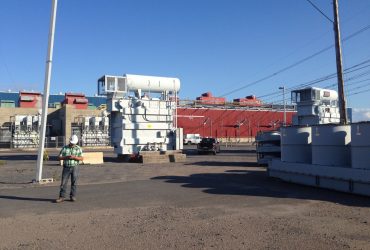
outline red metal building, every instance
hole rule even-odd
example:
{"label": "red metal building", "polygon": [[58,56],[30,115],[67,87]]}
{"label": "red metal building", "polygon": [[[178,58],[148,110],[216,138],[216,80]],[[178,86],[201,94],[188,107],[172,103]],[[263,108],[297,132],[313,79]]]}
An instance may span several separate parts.
{"label": "red metal building", "polygon": [[211,92],[207,92],[205,93],[204,93],[199,97],[196,98],[198,104],[205,104],[218,105],[222,105],[226,103],[226,98],[222,97],[214,97]]}
{"label": "red metal building", "polygon": [[63,103],[64,104],[72,104],[77,109],[87,109],[88,105],[88,100],[85,96],[84,94],[80,93],[65,93],[65,99]]}
{"label": "red metal building", "polygon": [[254,95],[250,95],[243,98],[241,98],[233,99],[233,104],[236,105],[241,106],[258,107],[262,105],[262,101],[255,96]]}
{"label": "red metal building", "polygon": [[[203,137],[232,138],[248,138],[255,137],[258,131],[273,130],[281,126],[283,122],[284,112],[281,110],[266,110],[232,109],[210,108],[198,108],[178,107],[177,111],[178,119],[178,127],[183,127],[183,134],[199,134]],[[292,116],[295,112],[291,111],[287,111],[287,124],[291,124]]]}
{"label": "red metal building", "polygon": [[42,93],[21,91],[20,93],[19,91],[19,107],[24,108],[41,108],[42,106],[42,95],[40,94]]}

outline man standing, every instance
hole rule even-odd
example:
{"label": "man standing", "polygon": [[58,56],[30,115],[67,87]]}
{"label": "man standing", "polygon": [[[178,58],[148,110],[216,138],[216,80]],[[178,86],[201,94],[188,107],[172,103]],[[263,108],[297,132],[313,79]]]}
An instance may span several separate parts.
{"label": "man standing", "polygon": [[71,182],[70,201],[76,201],[76,192],[78,176],[79,169],[78,168],[79,162],[83,160],[82,149],[77,145],[78,141],[78,137],[76,135],[72,135],[70,139],[70,143],[62,148],[59,155],[59,160],[63,160],[63,169],[60,190],[59,198],[54,202],[59,203],[65,201],[65,195],[67,190],[67,186],[70,175],[71,177]]}

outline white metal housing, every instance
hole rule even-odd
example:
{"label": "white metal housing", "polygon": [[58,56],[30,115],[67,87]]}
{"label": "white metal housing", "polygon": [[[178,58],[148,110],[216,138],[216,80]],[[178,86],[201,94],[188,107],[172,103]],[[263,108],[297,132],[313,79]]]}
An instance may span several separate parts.
{"label": "white metal housing", "polygon": [[[142,151],[164,151],[169,150],[182,149],[182,136],[177,130],[175,117],[177,94],[180,88],[180,81],[176,78],[159,77],[151,76],[127,75],[122,77],[118,76],[103,76],[98,81],[99,94],[107,94],[107,109],[110,113],[110,117],[111,125],[110,129],[111,133],[111,141],[117,155],[127,155],[136,154]],[[161,97],[152,97],[153,93],[159,93]],[[132,91],[136,96],[129,95]],[[142,91],[145,92],[142,96]]]}
{"label": "white metal housing", "polygon": [[177,78],[162,77],[154,76],[147,76],[139,75],[127,74],[123,76],[114,76],[106,75],[98,80],[98,91],[99,95],[104,95],[108,93],[126,93],[130,91],[146,91],[150,93],[153,92],[158,93],[165,92],[165,91],[174,93],[180,91],[180,80]]}
{"label": "white metal housing", "polygon": [[12,146],[15,148],[30,148],[39,147],[39,139],[40,135],[41,119],[40,115],[15,115],[14,120],[12,126]]}
{"label": "white metal housing", "polygon": [[[330,124],[322,124],[335,121],[339,122],[339,116],[337,104],[337,95],[335,91],[326,90],[317,88],[309,88],[301,90],[293,91],[292,96],[293,101],[297,103],[297,114],[294,118],[295,124],[300,125],[291,127],[281,128],[282,134],[282,141],[281,145],[282,159],[273,159],[269,163],[269,176],[276,177],[291,182],[370,196],[370,123],[360,123],[348,125]],[[301,126],[309,123],[312,126]],[[324,110],[324,114],[320,113]]]}
{"label": "white metal housing", "polygon": [[305,127],[294,126],[290,127],[280,127],[281,135],[281,160],[285,162],[311,163],[311,153],[312,155],[311,144],[312,140],[311,133],[311,127]]}
{"label": "white metal housing", "polygon": [[346,125],[326,124],[324,125],[320,125],[312,126],[312,164],[322,165],[341,166],[350,166],[350,154],[351,132],[351,125]]}
{"label": "white metal housing", "polygon": [[275,158],[280,158],[281,150],[280,148],[281,136],[279,131],[262,131],[257,134],[255,139],[256,143],[257,161],[258,164],[268,164],[268,162]]}
{"label": "white metal housing", "polygon": [[352,168],[360,169],[364,169],[368,170],[370,176],[370,122],[362,122],[360,123],[356,123],[351,125],[351,160]]}
{"label": "white metal housing", "polygon": [[105,115],[107,114],[103,114],[100,116],[96,116],[88,117],[90,116],[83,117],[82,127],[81,130],[81,145],[84,146],[106,146],[110,145],[109,126],[109,118]]}
{"label": "white metal housing", "polygon": [[[341,125],[331,124],[317,125],[310,127],[312,131],[311,135],[312,141],[311,145],[312,149],[311,159],[312,163],[297,162],[294,157],[289,157],[284,160],[274,159],[269,163],[269,176],[276,177],[291,182],[307,185],[332,189],[352,193],[370,196],[370,142],[370,123],[358,123],[349,125]],[[294,133],[294,126],[291,131],[284,135],[288,137],[288,141],[296,142],[298,136]],[[282,143],[282,152],[289,150],[289,154],[293,154],[298,153],[290,148],[285,148],[290,144]],[[302,147],[307,145],[306,140],[301,143],[297,140],[297,147]]]}
{"label": "white metal housing", "polygon": [[295,103],[297,106],[297,114],[293,116],[293,125],[311,125],[320,124],[335,123],[339,123],[340,117],[338,103],[338,94],[336,91],[332,90],[313,87],[297,90],[292,91],[292,103]]}

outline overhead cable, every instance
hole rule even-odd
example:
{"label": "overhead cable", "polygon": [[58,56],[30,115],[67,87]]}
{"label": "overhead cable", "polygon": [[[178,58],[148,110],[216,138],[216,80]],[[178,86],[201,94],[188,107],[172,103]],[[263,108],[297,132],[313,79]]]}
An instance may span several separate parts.
{"label": "overhead cable", "polygon": [[313,3],[309,0],[305,0],[308,2],[320,13],[328,20],[332,23],[334,22],[322,11]]}
{"label": "overhead cable", "polygon": [[[220,96],[224,97],[254,85],[264,81],[273,77],[288,70],[297,66],[321,54],[325,52],[334,47],[334,45],[331,45],[315,53],[296,62],[277,71],[258,80],[252,82],[243,86],[228,92]],[[368,25],[341,40],[344,42],[356,36],[369,29],[370,29],[370,25]]]}

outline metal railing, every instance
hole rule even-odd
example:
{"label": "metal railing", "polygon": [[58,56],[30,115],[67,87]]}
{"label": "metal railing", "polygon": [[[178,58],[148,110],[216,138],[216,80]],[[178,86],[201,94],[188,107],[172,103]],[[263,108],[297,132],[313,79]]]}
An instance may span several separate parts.
{"label": "metal railing", "polygon": [[[14,143],[13,138],[8,138],[0,141],[0,148],[7,149],[12,149],[16,148],[19,149],[23,149],[27,148],[29,149],[34,148],[38,148],[38,140],[33,140],[32,138],[28,139],[29,138],[23,138],[21,142],[18,139],[17,143]],[[46,137],[45,140],[45,148],[59,148],[64,146],[65,144],[65,137],[63,136],[55,136],[53,137]]]}

